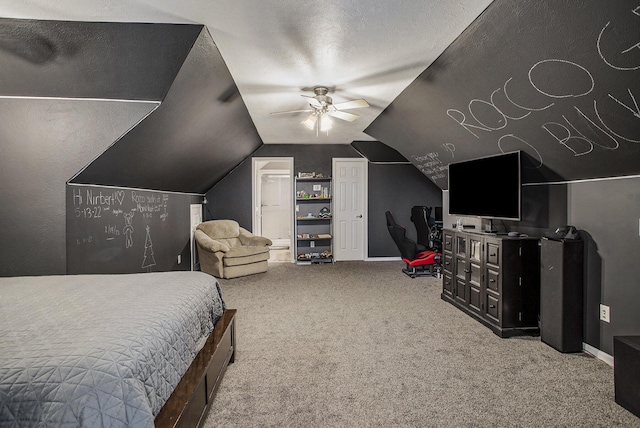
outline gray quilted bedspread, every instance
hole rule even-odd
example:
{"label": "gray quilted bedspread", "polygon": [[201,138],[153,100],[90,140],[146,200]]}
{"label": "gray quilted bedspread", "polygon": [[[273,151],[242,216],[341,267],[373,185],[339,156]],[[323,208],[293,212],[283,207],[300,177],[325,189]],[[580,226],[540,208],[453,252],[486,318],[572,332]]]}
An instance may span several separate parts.
{"label": "gray quilted bedspread", "polygon": [[216,279],[201,272],[167,272],[123,275],[92,275],[0,278],[0,427],[122,427],[152,427],[156,416],[212,330],[215,322],[222,314],[224,306]]}

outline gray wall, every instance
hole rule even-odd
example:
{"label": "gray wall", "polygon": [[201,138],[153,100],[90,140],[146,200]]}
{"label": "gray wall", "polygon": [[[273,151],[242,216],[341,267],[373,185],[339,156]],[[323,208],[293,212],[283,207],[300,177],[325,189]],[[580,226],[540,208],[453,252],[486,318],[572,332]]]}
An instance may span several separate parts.
{"label": "gray wall", "polygon": [[206,29],[202,29],[161,105],[152,114],[121,138],[77,176],[72,182],[151,189],[167,191],[204,193],[209,189],[231,169],[241,162],[263,143],[259,136],[221,55]]}
{"label": "gray wall", "polygon": [[416,230],[414,225],[411,221],[411,207],[416,206],[442,206],[442,194],[439,188],[411,164],[377,164],[369,163],[369,197],[368,253],[369,257],[400,257],[400,252],[389,234],[386,224],[385,212],[391,210],[397,223],[405,227],[409,238],[416,240]]}
{"label": "gray wall", "polygon": [[[65,22],[0,19],[0,34],[6,36],[0,43],[0,61],[3,65],[0,95],[43,97],[75,97],[92,99],[72,99],[0,98],[0,237],[0,276],[62,274],[66,272],[65,194],[67,182],[193,193],[203,193],[262,144],[226,66],[207,30],[200,25]],[[159,236],[153,243],[161,246]]]}
{"label": "gray wall", "polygon": [[[588,241],[586,267],[585,342],[613,356],[613,335],[640,335],[640,266],[638,262],[640,251],[640,177],[575,183],[569,184],[569,208],[568,213],[569,223],[586,232]],[[599,321],[599,303],[610,305],[611,315],[611,324]]]}
{"label": "gray wall", "polygon": [[[403,223],[415,238],[415,230],[410,220],[410,208],[415,205],[441,206],[441,191],[412,165],[376,164],[369,163],[369,178],[368,209],[369,215],[368,236],[369,240],[368,257],[398,257],[399,253],[387,230],[384,212],[390,210],[397,214],[396,220]],[[216,219],[229,218],[238,221],[241,226],[250,230],[252,225],[252,211],[251,190],[252,182],[251,159],[249,158],[229,174],[209,191],[206,195],[208,202],[205,212],[205,219]],[[264,145],[253,154],[254,157],[294,157],[294,172],[315,172],[330,176],[332,172],[332,158],[361,157],[350,145]]]}
{"label": "gray wall", "polygon": [[[640,335],[640,265],[637,261],[640,253],[640,177],[620,178],[568,183],[546,184],[525,187],[526,192],[537,194],[536,204],[532,203],[523,209],[523,222],[494,222],[494,227],[501,231],[517,231],[541,238],[545,232],[551,232],[560,226],[570,224],[579,229],[585,243],[584,270],[585,274],[584,297],[583,342],[613,356],[613,335]],[[601,303],[611,307],[611,323],[599,321],[599,307]],[[468,217],[462,217],[464,223],[481,227],[481,221]],[[456,216],[445,216],[445,226],[449,227],[456,220]],[[446,210],[448,192],[444,192],[444,205]]]}
{"label": "gray wall", "polygon": [[0,276],[65,274],[65,193],[66,181],[99,154],[138,120],[148,113],[150,108],[148,104],[58,100],[38,101],[19,99],[2,99],[0,103],[0,128],[2,132],[0,139],[0,236],[2,240],[0,247]]}
{"label": "gray wall", "polygon": [[[535,174],[523,170],[523,181],[528,184],[566,182],[562,185],[550,184],[524,188],[533,198],[521,222],[496,222],[499,229],[520,231],[536,236],[568,223],[580,228],[587,239],[585,343],[613,355],[612,339],[615,334],[640,334],[640,304],[638,254],[639,246],[640,188],[638,178],[600,181],[578,181],[640,174],[639,116],[634,107],[640,88],[637,52],[627,48],[637,42],[638,17],[633,11],[637,5],[630,1],[608,2],[593,0],[555,2],[495,0],[419,77],[415,79],[364,132],[396,149],[441,187],[446,190],[449,163],[517,150],[527,153]],[[611,324],[600,322],[598,308],[601,302],[611,306]],[[455,218],[447,218],[444,224],[450,227]],[[477,219],[464,219],[469,223],[481,224]]]}
{"label": "gray wall", "polygon": [[448,188],[447,164],[521,149],[540,167],[538,175],[545,180],[530,181],[524,176],[525,182],[589,179],[599,177],[626,176],[640,173],[639,116],[635,102],[640,92],[640,56],[634,47],[638,38],[637,2],[629,1],[604,2],[599,0],[561,1],[532,1],[494,0],[478,18],[365,129],[366,133],[396,149],[444,189]]}
{"label": "gray wall", "polygon": [[132,273],[191,270],[190,228],[190,204],[200,204],[203,197],[198,195],[90,185],[67,185],[66,235],[67,245],[67,274]]}
{"label": "gray wall", "polygon": [[[252,162],[250,156],[206,193],[207,204],[205,208],[205,219],[234,219],[244,228],[251,230],[252,226]],[[332,172],[332,158],[337,157],[361,157],[350,145],[326,144],[315,144],[293,145],[268,144],[260,147],[257,151],[253,153],[252,157],[294,157],[294,173],[301,171],[321,173],[326,176],[330,176]]]}

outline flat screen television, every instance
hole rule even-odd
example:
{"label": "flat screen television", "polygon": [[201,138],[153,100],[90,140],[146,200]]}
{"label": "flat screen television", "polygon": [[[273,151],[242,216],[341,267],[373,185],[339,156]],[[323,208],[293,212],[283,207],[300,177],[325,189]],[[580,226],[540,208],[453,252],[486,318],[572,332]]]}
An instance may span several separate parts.
{"label": "flat screen television", "polygon": [[448,173],[449,187],[449,213],[453,215],[472,216],[494,219],[521,220],[521,170],[520,151],[508,153],[449,164]]}

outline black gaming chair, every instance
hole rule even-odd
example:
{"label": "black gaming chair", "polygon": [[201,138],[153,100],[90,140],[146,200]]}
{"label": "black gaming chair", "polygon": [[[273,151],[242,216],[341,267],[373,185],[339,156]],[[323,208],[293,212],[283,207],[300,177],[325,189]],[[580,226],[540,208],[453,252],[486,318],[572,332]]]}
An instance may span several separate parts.
{"label": "black gaming chair", "polygon": [[411,210],[411,215],[410,219],[414,224],[416,230],[417,236],[416,240],[418,244],[424,245],[426,247],[430,247],[429,242],[429,218],[431,214],[431,208],[424,206],[414,206]]}
{"label": "black gaming chair", "polygon": [[[442,230],[441,207],[413,206],[411,212],[411,220],[415,226],[417,234],[417,243],[438,252],[442,252]],[[434,215],[432,218],[432,212]]]}
{"label": "black gaming chair", "polygon": [[404,273],[411,277],[430,275],[439,277],[441,270],[441,255],[439,251],[438,252],[428,249],[422,245],[418,244],[406,236],[406,229],[396,223],[391,212],[386,210],[385,214],[387,223],[387,227],[392,238],[396,244],[401,254],[402,260],[407,264],[403,271]]}

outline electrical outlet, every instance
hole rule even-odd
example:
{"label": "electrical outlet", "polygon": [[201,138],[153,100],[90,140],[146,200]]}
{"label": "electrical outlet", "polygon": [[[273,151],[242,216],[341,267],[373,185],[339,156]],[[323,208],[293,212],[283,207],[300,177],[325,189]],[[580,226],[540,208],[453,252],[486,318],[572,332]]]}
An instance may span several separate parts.
{"label": "electrical outlet", "polygon": [[600,320],[609,323],[610,321],[610,307],[606,305],[600,304]]}
{"label": "electrical outlet", "polygon": [[178,255],[177,258],[177,263],[180,264],[181,264],[181,255]]}
{"label": "electrical outlet", "polygon": [[313,248],[315,247],[315,243],[314,241],[310,241],[310,247]]}

